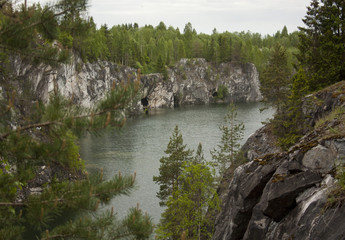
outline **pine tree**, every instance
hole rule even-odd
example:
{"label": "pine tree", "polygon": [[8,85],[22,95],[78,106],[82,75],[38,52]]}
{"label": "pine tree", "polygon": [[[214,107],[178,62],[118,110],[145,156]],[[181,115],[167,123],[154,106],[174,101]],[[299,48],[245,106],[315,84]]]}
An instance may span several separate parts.
{"label": "pine tree", "polygon": [[193,163],[196,164],[205,164],[206,162],[206,160],[204,156],[202,145],[203,144],[199,143],[197,149],[194,159],[193,158]]}
{"label": "pine tree", "polygon": [[[111,198],[120,194],[129,194],[134,185],[135,176],[124,177],[120,175],[116,176],[110,181],[104,181],[102,173],[89,177],[83,173],[84,169],[83,161],[79,157],[79,150],[76,144],[75,134],[113,126],[121,126],[125,120],[118,118],[126,107],[138,87],[129,84],[112,90],[104,100],[94,109],[87,111],[73,105],[58,94],[52,96],[49,105],[43,106],[36,110],[39,115],[34,122],[21,121],[17,128],[12,130],[7,119],[12,119],[11,112],[17,110],[16,97],[21,98],[15,95],[14,100],[2,101],[1,107],[6,109],[1,119],[0,138],[0,213],[1,217],[0,234],[8,239],[21,239],[25,235],[30,234],[45,239],[61,238],[68,237],[72,238],[106,239],[117,231],[117,235],[125,234],[129,236],[149,236],[152,231],[151,219],[143,215],[139,209],[134,209],[130,214],[138,216],[139,222],[117,222],[114,213],[110,212],[96,218],[86,216],[80,220],[69,223],[56,226],[56,221],[64,214],[74,212],[95,212],[100,204],[106,204]],[[38,195],[30,195],[19,202],[17,196],[28,189],[28,184],[42,167],[52,169],[61,169],[63,173],[60,181],[54,180],[41,186],[42,192]],[[76,176],[72,183],[67,176]]]}
{"label": "pine tree", "polygon": [[[137,208],[132,209],[123,221],[116,220],[114,212],[109,210],[102,215],[94,215],[99,206],[107,203],[114,197],[121,194],[129,194],[134,185],[135,176],[114,176],[110,181],[105,181],[102,172],[89,176],[85,171],[83,162],[79,156],[79,150],[76,140],[76,135],[99,130],[112,126],[122,126],[125,120],[122,116],[139,91],[139,81],[124,83],[111,89],[104,100],[91,109],[84,109],[73,104],[73,99],[64,99],[56,86],[47,106],[36,100],[31,92],[28,81],[21,82],[9,74],[10,70],[3,60],[0,65],[0,210],[0,239],[112,239],[118,237],[133,237],[137,239],[148,238],[152,231],[151,219]],[[20,8],[12,5],[12,1],[5,1],[0,10],[0,44],[2,51],[0,56],[7,61],[10,55],[20,55],[29,61],[55,65],[61,60],[59,49],[51,43],[57,39],[60,25],[64,21],[79,21],[80,12],[85,10],[86,1],[63,0],[50,7],[32,6],[28,8]],[[48,169],[55,177],[41,184],[39,194],[25,194],[33,180],[40,178],[39,174],[42,169]],[[19,92],[17,85],[27,84]],[[75,220],[77,214],[82,217]]]}
{"label": "pine tree", "polygon": [[343,0],[313,0],[308,8],[306,17],[303,20],[305,26],[300,28],[300,41],[299,48],[300,52],[298,58],[307,76],[310,80],[309,91],[314,91],[334,83],[345,79],[345,48],[344,44],[345,40],[345,17],[345,4]]}
{"label": "pine tree", "polygon": [[289,93],[290,81],[290,74],[287,63],[287,56],[286,49],[280,45],[276,44],[273,49],[270,55],[269,62],[262,74],[260,79],[261,83],[261,87],[260,89],[265,99],[265,102],[272,105],[276,108],[277,112],[279,112],[281,108],[286,102]]}
{"label": "pine tree", "polygon": [[154,176],[152,180],[160,185],[160,191],[157,193],[157,197],[161,200],[159,205],[164,206],[167,200],[171,194],[179,188],[180,183],[178,178],[182,171],[182,166],[184,162],[188,162],[192,161],[192,155],[193,151],[187,149],[183,142],[182,134],[180,132],[177,125],[176,126],[165,151],[165,153],[169,156],[160,158],[159,176]]}
{"label": "pine tree", "polygon": [[219,173],[221,177],[225,171],[230,165],[234,165],[236,162],[236,156],[240,149],[240,142],[243,137],[244,125],[242,122],[238,122],[237,118],[237,114],[235,104],[231,103],[228,108],[228,112],[224,118],[224,123],[219,128],[222,133],[221,142],[217,147],[217,149],[213,149],[211,152],[212,157],[218,167]]}
{"label": "pine tree", "polygon": [[216,192],[214,184],[214,177],[210,168],[204,164],[184,163],[183,170],[179,178],[181,184],[180,188],[176,189],[169,198],[167,204],[167,208],[162,215],[162,218],[157,230],[157,235],[158,239],[181,239],[182,234],[187,239],[196,239],[200,240],[202,238],[209,239],[212,237],[212,233],[208,231],[207,227],[210,220],[206,216],[206,212],[219,209],[219,199]]}
{"label": "pine tree", "polygon": [[272,121],[273,131],[276,136],[278,136],[278,142],[281,147],[286,150],[294,144],[304,134],[306,127],[304,123],[304,114],[302,110],[303,98],[308,92],[308,82],[304,71],[301,67],[293,77],[292,82],[291,92],[287,100],[287,104],[283,108],[279,115],[277,113]]}

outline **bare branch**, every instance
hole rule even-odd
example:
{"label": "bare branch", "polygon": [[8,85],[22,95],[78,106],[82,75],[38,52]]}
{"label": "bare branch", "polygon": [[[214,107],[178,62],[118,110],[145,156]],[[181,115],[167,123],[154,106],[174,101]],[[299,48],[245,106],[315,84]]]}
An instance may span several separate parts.
{"label": "bare branch", "polygon": [[28,204],[27,203],[23,203],[9,202],[0,202],[0,206],[27,206]]}
{"label": "bare branch", "polygon": [[[52,125],[62,125],[62,123],[57,121],[51,121],[47,122],[34,124],[32,124],[22,127],[19,128],[15,131],[21,131],[30,129],[34,128],[47,126]],[[4,140],[13,132],[8,132],[10,133],[6,133],[2,135],[0,135],[0,139],[3,140]]]}

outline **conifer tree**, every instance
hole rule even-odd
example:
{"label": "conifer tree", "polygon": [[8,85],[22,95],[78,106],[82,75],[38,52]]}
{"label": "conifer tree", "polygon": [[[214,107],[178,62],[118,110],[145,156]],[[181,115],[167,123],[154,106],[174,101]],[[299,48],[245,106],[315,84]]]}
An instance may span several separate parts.
{"label": "conifer tree", "polygon": [[219,199],[216,192],[214,184],[214,176],[209,166],[202,163],[185,163],[179,179],[181,186],[172,193],[167,202],[167,208],[162,215],[162,218],[156,232],[158,239],[181,239],[182,234],[187,239],[210,239],[212,236],[212,232],[209,232],[208,228],[209,220],[206,216],[206,211],[219,210]]}
{"label": "conifer tree", "polygon": [[282,46],[280,44],[276,44],[273,49],[270,55],[269,62],[263,72],[260,79],[261,85],[260,89],[265,99],[265,102],[274,106],[278,112],[286,101],[289,93],[290,81],[290,74],[287,63],[287,56],[286,49]]}
{"label": "conifer tree", "polygon": [[157,193],[157,197],[161,200],[159,205],[163,206],[166,205],[166,202],[171,194],[179,188],[180,183],[178,178],[182,171],[182,166],[184,162],[190,162],[192,159],[192,154],[193,152],[184,145],[182,135],[179,130],[177,125],[176,126],[165,151],[165,153],[169,156],[160,158],[159,176],[154,176],[152,180],[160,185],[160,191]]}
{"label": "conifer tree", "polygon": [[298,58],[307,76],[310,80],[309,91],[314,91],[334,83],[345,79],[345,54],[344,56],[345,48],[345,28],[344,30],[345,22],[345,4],[343,0],[313,0],[307,10],[307,14],[303,20],[305,26],[300,28],[300,41],[299,48],[300,52]]}
{"label": "conifer tree", "polygon": [[193,162],[195,164],[202,164],[206,163],[206,160],[204,156],[202,145],[203,144],[199,143],[197,149],[196,153],[194,157]]}
{"label": "conifer tree", "polygon": [[[129,194],[134,185],[135,176],[114,176],[110,181],[105,181],[102,172],[89,176],[85,171],[83,163],[79,156],[79,149],[76,142],[76,135],[101,129],[112,126],[122,126],[125,120],[122,116],[139,90],[139,82],[128,82],[112,88],[104,99],[92,109],[84,109],[73,104],[73,99],[64,99],[56,86],[50,98],[48,105],[44,105],[30,94],[28,82],[21,92],[15,87],[23,83],[9,74],[10,70],[6,62],[10,55],[20,55],[33,63],[38,61],[55,65],[61,60],[59,49],[51,43],[57,38],[57,29],[62,20],[74,21],[80,17],[79,12],[85,10],[86,1],[78,1],[63,0],[50,7],[33,6],[26,8],[20,8],[12,5],[12,1],[5,1],[0,10],[0,37],[1,57],[5,60],[0,63],[0,210],[0,239],[112,239],[118,237],[132,237],[138,239],[148,238],[152,231],[151,219],[137,208],[132,209],[123,221],[116,220],[113,210],[100,215],[94,215],[99,206],[107,203],[114,197],[121,194]],[[40,179],[39,172],[46,168],[55,176],[39,186],[39,194],[26,194],[32,181]],[[75,220],[77,213],[82,217]]]}
{"label": "conifer tree", "polygon": [[219,145],[215,149],[211,150],[211,154],[213,159],[215,163],[218,168],[220,176],[222,176],[225,171],[230,165],[234,165],[236,161],[236,156],[240,149],[240,142],[243,138],[244,124],[236,119],[237,115],[235,104],[231,103],[228,108],[228,112],[224,118],[224,123],[219,128],[222,133],[221,141]]}
{"label": "conifer tree", "polygon": [[302,137],[306,128],[305,124],[302,124],[305,122],[304,118],[304,114],[302,110],[303,98],[308,92],[308,82],[304,71],[301,67],[294,76],[292,80],[292,85],[290,94],[287,100],[287,104],[285,105],[280,113],[275,115],[275,118],[272,120],[274,133],[278,138],[278,142],[281,147],[286,150],[294,144],[301,137]]}

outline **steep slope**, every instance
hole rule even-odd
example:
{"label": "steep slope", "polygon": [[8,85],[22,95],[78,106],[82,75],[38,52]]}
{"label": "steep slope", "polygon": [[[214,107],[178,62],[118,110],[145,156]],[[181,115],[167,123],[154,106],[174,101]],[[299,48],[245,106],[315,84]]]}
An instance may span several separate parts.
{"label": "steep slope", "polygon": [[[345,239],[345,222],[341,220],[345,217],[342,193],[336,193],[337,187],[336,168],[343,168],[345,161],[345,82],[341,82],[322,91],[307,97],[303,108],[306,122],[310,124],[309,130],[301,140],[288,151],[283,152],[274,146],[274,140],[269,131],[269,126],[264,127],[256,132],[247,142],[245,148],[249,162],[237,168],[234,173],[229,170],[227,178],[232,180],[220,194],[222,199],[222,209],[216,220],[214,239],[334,239]],[[314,126],[320,118],[325,119]],[[327,198],[333,195],[333,202]]]}

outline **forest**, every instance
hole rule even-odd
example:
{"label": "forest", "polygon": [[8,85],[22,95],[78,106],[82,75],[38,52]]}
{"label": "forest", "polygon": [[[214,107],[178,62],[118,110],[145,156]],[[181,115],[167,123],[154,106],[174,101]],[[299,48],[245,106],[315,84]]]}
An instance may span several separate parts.
{"label": "forest", "polygon": [[259,70],[262,70],[267,62],[270,51],[275,44],[280,44],[288,49],[288,55],[290,68],[292,71],[292,66],[296,61],[293,54],[297,53],[298,41],[298,32],[289,33],[286,27],[279,31],[273,36],[267,35],[262,37],[261,34],[248,32],[232,33],[229,32],[219,33],[214,29],[212,35],[200,34],[193,28],[191,23],[187,23],[182,32],[177,28],[167,27],[165,23],[161,22],[156,26],[146,25],[140,28],[137,23],[114,26],[110,28],[103,24],[98,30],[91,17],[89,20],[90,27],[87,39],[85,40],[89,48],[82,47],[78,50],[85,60],[89,61],[93,61],[97,59],[107,60],[133,67],[142,69],[143,73],[163,72],[164,67],[171,67],[178,61],[183,58],[204,58],[208,61],[217,64],[233,61],[242,62],[250,62],[255,64]]}
{"label": "forest", "polygon": [[[87,16],[87,0],[61,0],[55,3],[43,6],[37,3],[30,6],[10,0],[0,0],[0,224],[0,239],[60,239],[115,239],[120,238],[145,239],[150,236],[154,228],[150,217],[138,208],[133,208],[123,220],[117,219],[112,209],[101,216],[93,217],[85,213],[95,213],[100,204],[105,204],[120,194],[129,194],[134,185],[136,175],[122,176],[119,172],[111,181],[104,181],[102,172],[89,176],[78,153],[77,137],[87,132],[96,134],[106,128],[123,126],[125,120],[123,114],[140,90],[140,70],[135,82],[124,82],[119,86],[113,86],[105,98],[92,109],[85,109],[74,105],[71,99],[64,99],[55,88],[48,104],[44,105],[29,91],[18,91],[18,85],[28,83],[11,73],[11,62],[14,56],[18,56],[34,65],[47,64],[53,67],[70,60],[70,55],[79,55],[84,62],[109,61],[140,69],[142,74],[159,72],[165,74],[167,69],[183,58],[204,58],[215,65],[225,62],[253,62],[260,73],[261,89],[266,104],[273,106],[277,111],[270,123],[281,147],[286,150],[302,136],[305,128],[303,123],[302,98],[308,94],[345,79],[345,4],[343,0],[312,0],[299,31],[289,33],[285,27],[272,36],[248,32],[218,33],[216,27],[211,35],[197,33],[191,23],[187,23],[182,31],[162,22],[157,26],[139,26],[136,22],[109,27],[105,24],[98,28],[92,18]],[[186,148],[177,126],[165,153],[172,155],[161,159],[163,176],[154,176],[154,181],[162,185],[160,196],[163,204],[170,206],[164,216],[165,221],[159,228],[162,238],[178,239],[181,235],[195,239],[210,232],[202,226],[205,215],[205,205],[199,208],[198,216],[192,215],[194,199],[199,196],[200,204],[210,204],[216,209],[220,203],[209,201],[215,193],[209,165],[203,165],[202,150],[198,151],[195,157]],[[228,142],[224,139],[224,149],[214,150],[214,158],[223,166],[230,164],[236,165],[234,157],[240,148],[236,142]],[[25,189],[47,167],[55,174],[51,181],[43,186],[40,194],[25,195]],[[185,219],[184,230],[178,223],[181,219],[171,219],[169,211],[176,211],[182,200],[185,208],[191,213],[191,219]],[[223,129],[224,135],[241,133],[242,125],[231,125]],[[171,162],[176,162],[174,175],[166,179],[164,175]],[[188,184],[192,181],[208,180],[199,185],[208,191],[200,198],[201,188],[195,189],[196,184]],[[62,219],[66,213],[84,213],[81,219]],[[176,154],[171,150],[173,143],[182,148]],[[233,109],[230,113],[230,123],[236,115]]]}

